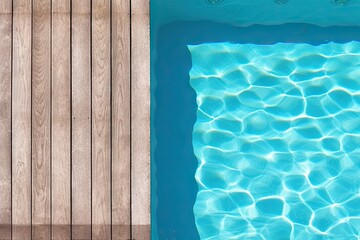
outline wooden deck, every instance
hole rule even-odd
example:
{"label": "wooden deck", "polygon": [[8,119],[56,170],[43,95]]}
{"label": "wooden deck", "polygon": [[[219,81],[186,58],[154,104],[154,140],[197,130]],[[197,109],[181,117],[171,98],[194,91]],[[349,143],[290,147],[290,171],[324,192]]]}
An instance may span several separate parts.
{"label": "wooden deck", "polygon": [[149,111],[150,107],[149,54],[149,1],[143,0],[0,0],[0,239],[150,239],[150,160]]}

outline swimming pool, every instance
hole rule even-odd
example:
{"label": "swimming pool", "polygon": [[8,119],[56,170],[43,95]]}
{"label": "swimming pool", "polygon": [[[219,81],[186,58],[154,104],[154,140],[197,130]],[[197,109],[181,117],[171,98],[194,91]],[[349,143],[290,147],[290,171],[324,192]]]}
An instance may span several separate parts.
{"label": "swimming pool", "polygon": [[358,233],[356,202],[358,175],[357,155],[359,98],[360,88],[357,80],[358,48],[360,37],[360,29],[357,25],[359,5],[357,1],[279,1],[225,1],[212,5],[205,1],[175,2],[164,1],[152,1],[152,44],[151,48],[152,68],[151,92],[152,96],[152,239],[357,239]]}

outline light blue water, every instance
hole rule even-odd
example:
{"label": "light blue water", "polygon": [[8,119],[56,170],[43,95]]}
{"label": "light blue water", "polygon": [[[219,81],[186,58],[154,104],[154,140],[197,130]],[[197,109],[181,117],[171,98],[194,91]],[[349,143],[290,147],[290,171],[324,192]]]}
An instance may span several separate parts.
{"label": "light blue water", "polygon": [[190,73],[190,84],[196,91],[198,108],[196,121],[193,132],[193,145],[198,164],[196,179],[199,189],[194,208],[195,221],[201,239],[261,239],[274,240],[297,239],[301,240],[320,239],[360,239],[360,80],[360,43],[355,41],[347,43],[329,43],[316,46],[300,43],[279,43],[271,45],[212,43],[189,46],[193,64]]}

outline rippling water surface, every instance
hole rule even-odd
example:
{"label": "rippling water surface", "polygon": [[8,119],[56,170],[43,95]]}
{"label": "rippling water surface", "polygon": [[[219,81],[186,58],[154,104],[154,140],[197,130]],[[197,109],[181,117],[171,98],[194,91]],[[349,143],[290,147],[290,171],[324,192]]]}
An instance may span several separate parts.
{"label": "rippling water surface", "polygon": [[193,66],[190,72],[190,82],[197,94],[198,111],[193,133],[193,141],[194,151],[199,163],[196,174],[199,190],[194,208],[196,223],[201,239],[259,239],[274,240],[297,239],[301,240],[322,239],[360,239],[360,75],[360,42],[350,42],[345,44],[332,43],[315,46],[304,44],[290,44],[280,43],[272,45],[237,44],[223,43],[195,45],[189,46],[192,56]]}

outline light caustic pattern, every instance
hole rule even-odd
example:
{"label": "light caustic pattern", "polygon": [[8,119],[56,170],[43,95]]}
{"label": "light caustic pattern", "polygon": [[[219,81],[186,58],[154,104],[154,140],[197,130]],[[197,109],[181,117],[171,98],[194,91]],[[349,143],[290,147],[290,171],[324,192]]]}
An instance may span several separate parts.
{"label": "light caustic pattern", "polygon": [[193,134],[194,151],[199,163],[196,174],[199,190],[194,208],[196,223],[201,239],[259,239],[276,240],[297,239],[301,240],[324,239],[360,239],[360,42],[350,42],[345,44],[330,43],[317,46],[305,44],[289,44],[261,45],[220,43],[189,46],[192,56],[193,66],[190,72],[190,83],[197,93],[198,112]]}

